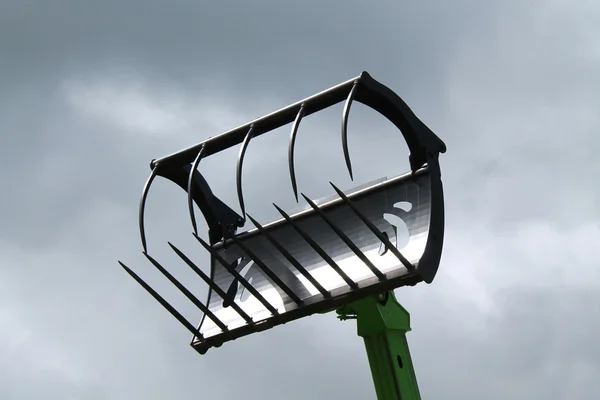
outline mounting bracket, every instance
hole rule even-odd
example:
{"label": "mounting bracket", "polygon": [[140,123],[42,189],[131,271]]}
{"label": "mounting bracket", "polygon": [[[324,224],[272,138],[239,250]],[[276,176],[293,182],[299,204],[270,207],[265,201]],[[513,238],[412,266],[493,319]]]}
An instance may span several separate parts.
{"label": "mounting bracket", "polygon": [[362,299],[336,310],[339,320],[356,319],[358,335],[364,339],[366,349],[378,400],[421,400],[407,340],[405,335],[410,329],[410,313],[398,303],[393,291],[383,293]]}

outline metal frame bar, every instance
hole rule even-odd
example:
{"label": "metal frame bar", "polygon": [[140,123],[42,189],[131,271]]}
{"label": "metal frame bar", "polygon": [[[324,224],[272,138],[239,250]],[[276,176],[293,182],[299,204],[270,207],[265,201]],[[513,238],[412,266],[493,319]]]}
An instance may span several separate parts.
{"label": "metal frame bar", "polygon": [[402,286],[411,286],[422,280],[414,274],[412,275],[405,275],[390,279],[376,286],[366,287],[359,291],[350,292],[344,297],[334,297],[335,291],[332,292],[332,297],[316,303],[306,303],[303,307],[293,309],[285,313],[279,314],[253,325],[247,325],[230,331],[228,335],[220,335],[212,336],[202,339],[193,339],[190,344],[199,354],[205,354],[211,347],[218,347],[225,342],[246,336],[250,334],[262,331],[314,314],[328,312],[354,301],[370,295],[375,295],[382,290],[390,290]]}
{"label": "metal frame bar", "polygon": [[[446,146],[437,136],[418,119],[402,99],[391,90],[374,79],[364,70],[359,76],[351,79],[312,96],[204,141],[198,144],[164,157],[153,160],[150,164],[152,170],[159,164],[166,166],[181,165],[192,162],[203,144],[207,148],[205,156],[209,156],[241,143],[245,138],[250,127],[254,126],[253,137],[257,137],[267,132],[274,130],[295,120],[300,109],[304,107],[304,117],[324,109],[345,100],[348,108],[352,100],[365,104],[386,117],[400,129],[406,140],[411,152],[411,169],[415,171],[427,162],[426,151],[445,152]],[[355,92],[352,98],[348,97],[354,88]]]}

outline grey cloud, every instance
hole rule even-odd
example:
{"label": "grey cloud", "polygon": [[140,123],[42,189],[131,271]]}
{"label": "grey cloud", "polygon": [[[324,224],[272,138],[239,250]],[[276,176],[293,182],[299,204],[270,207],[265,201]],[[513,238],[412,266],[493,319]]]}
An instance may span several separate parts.
{"label": "grey cloud", "polygon": [[[388,2],[366,5],[359,2],[345,3],[344,8],[335,2],[311,2],[283,5],[276,2],[197,4],[181,1],[171,2],[167,8],[157,2],[145,3],[143,7],[132,1],[86,5],[73,1],[63,1],[50,5],[20,3],[5,6],[3,26],[7,34],[19,31],[18,42],[5,41],[4,46],[10,54],[14,70],[21,70],[24,62],[39,61],[52,65],[79,65],[88,62],[95,66],[100,62],[134,62],[147,65],[168,66],[168,76],[180,73],[196,77],[203,71],[193,70],[200,64],[208,70],[224,70],[251,85],[269,78],[278,79],[276,75],[263,73],[285,70],[298,71],[307,70],[301,78],[304,82],[317,71],[326,72],[329,63],[341,64],[350,61],[354,64],[390,50],[396,66],[399,60],[409,67],[411,59],[423,56],[432,61],[446,51],[451,51],[447,41],[459,41],[469,29],[490,27],[494,21],[494,9],[483,7],[477,2],[462,2],[451,7],[436,3],[410,8]],[[338,79],[339,71],[323,77]],[[412,57],[396,58],[409,50]],[[243,70],[248,72],[247,78],[237,74]],[[477,18],[465,18],[467,11]],[[280,84],[288,87],[290,81],[284,80]],[[71,54],[80,54],[75,61]]]}
{"label": "grey cloud", "polygon": [[[0,360],[16,354],[24,368],[0,362],[0,399],[58,398],[241,398],[365,398],[374,396],[365,353],[352,323],[338,323],[332,315],[318,316],[230,343],[201,357],[186,345],[190,336],[115,264],[118,257],[142,274],[192,320],[199,318],[196,311],[164,283],[139,254],[136,207],[150,160],[219,133],[220,126],[232,127],[351,77],[365,69],[399,93],[449,145],[441,160],[446,188],[448,234],[440,276],[433,285],[398,291],[401,300],[413,314],[413,331],[408,335],[424,398],[589,398],[599,391],[596,379],[600,356],[593,350],[598,281],[592,255],[596,234],[588,227],[598,219],[597,148],[598,57],[593,53],[598,11],[580,4],[534,4],[530,2],[431,2],[408,6],[389,2],[307,2],[282,5],[265,1],[210,5],[180,1],[165,4],[128,1],[87,4],[73,1],[37,2],[25,1],[0,3],[0,177],[4,190],[0,210],[0,337],[21,338],[24,344],[12,349],[0,344]],[[121,88],[136,84],[161,108],[171,96],[188,105],[206,97],[230,108],[221,121],[203,121],[157,137],[115,124],[108,118],[86,115],[65,100],[64,81],[99,82]],[[314,197],[329,194],[327,181],[351,188],[339,149],[339,108],[303,123],[298,145],[298,164],[300,189]],[[273,200],[287,209],[294,207],[286,169],[287,130],[251,143],[244,180],[248,209],[261,221],[274,217]],[[198,293],[203,289],[164,243],[168,239],[188,250],[200,264],[208,259],[190,237],[184,192],[159,181],[150,194],[147,225],[152,252]],[[351,116],[350,146],[359,182],[402,171],[407,165],[398,132],[358,106]],[[201,165],[216,192],[235,207],[234,151]],[[35,356],[50,363],[56,352],[81,373],[33,368]],[[547,279],[550,269],[570,278],[563,288]],[[4,316],[16,314],[18,323],[35,333],[35,339],[22,338],[16,322]],[[492,309],[483,312],[477,296],[484,296]],[[564,235],[544,235],[539,224]],[[589,275],[586,289],[574,278]],[[187,107],[181,118],[192,118]],[[479,292],[460,280],[472,282]]]}

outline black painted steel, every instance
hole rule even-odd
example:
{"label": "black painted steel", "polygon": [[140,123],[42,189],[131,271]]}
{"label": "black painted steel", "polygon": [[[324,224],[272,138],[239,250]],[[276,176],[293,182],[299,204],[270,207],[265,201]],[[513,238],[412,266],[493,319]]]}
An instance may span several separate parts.
{"label": "black painted steel", "polygon": [[[143,251],[153,265],[204,313],[197,329],[134,272],[119,261],[121,266],[194,335],[192,346],[200,353],[234,339],[316,313],[323,312],[369,295],[422,282],[431,283],[436,275],[441,257],[444,231],[444,206],[439,154],[446,152],[446,146],[410,109],[395,93],[363,71],[361,75],[301,101],[168,156],[150,162],[152,172],[145,185],[140,202],[139,223]],[[348,147],[348,122],[351,106],[356,102],[364,104],[383,115],[401,131],[409,148],[411,172],[345,191],[331,184],[337,196],[319,203],[303,195],[310,207],[292,215],[276,206],[283,218],[267,223],[260,223],[246,213],[242,184],[243,161],[251,139],[292,123],[288,149],[289,174],[294,195],[298,201],[294,154],[296,139],[303,118],[340,102],[345,102],[342,114],[341,135],[344,158],[350,177],[354,178]],[[169,243],[172,248],[209,287],[207,301],[201,302],[148,253],[144,220],[145,204],[151,185],[157,175],[170,180],[187,192],[189,211],[195,238],[210,255],[210,272],[205,273],[177,248]],[[241,145],[236,171],[236,187],[241,216],[215,195],[198,168],[201,160],[237,145]],[[208,243],[199,237],[193,203],[198,206],[208,226]],[[386,219],[388,214],[400,217],[404,225],[396,226]],[[244,226],[247,216],[255,228],[240,233],[237,229]],[[406,243],[400,240],[402,230],[406,233]]]}

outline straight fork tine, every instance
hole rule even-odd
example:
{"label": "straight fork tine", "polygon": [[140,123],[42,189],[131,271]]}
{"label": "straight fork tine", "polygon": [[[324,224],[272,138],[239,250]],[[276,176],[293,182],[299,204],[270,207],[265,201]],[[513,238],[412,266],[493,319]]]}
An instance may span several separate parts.
{"label": "straight fork tine", "polygon": [[289,215],[275,204],[273,204],[280,213],[310,246],[331,266],[350,287],[355,290],[359,288],[356,282],[353,281],[335,262],[317,243],[298,226],[296,222],[291,219]]}
{"label": "straight fork tine", "polygon": [[[203,280],[208,284],[210,288],[216,292],[222,299],[226,299],[226,295],[224,291],[215,283],[183,253],[171,243],[168,242],[169,245],[182,260]],[[246,321],[251,324],[252,320],[235,302],[231,302],[231,307]]]}
{"label": "straight fork tine", "polygon": [[367,218],[361,213],[347,196],[339,189],[332,183],[330,181],[330,184],[334,189],[337,193],[352,210],[361,220],[384,244],[398,259],[406,268],[410,271],[414,270],[414,266],[403,256],[382,232]]}
{"label": "straight fork tine", "polygon": [[236,271],[234,267],[231,267],[229,263],[216,252],[211,246],[198,236],[194,234],[194,236],[200,243],[211,255],[213,257],[222,264],[233,277],[253,295],[254,295],[261,304],[269,311],[274,315],[279,314],[277,310],[244,278]]}
{"label": "straight fork tine", "polygon": [[242,242],[237,239],[235,235],[232,235],[232,239],[237,246],[248,255],[249,258],[253,260],[256,265],[298,305],[302,305],[303,301],[294,293],[292,289],[287,286],[271,269],[246,246]]}
{"label": "straight fork tine", "polygon": [[386,277],[366,256],[351,240],[340,228],[335,225],[315,203],[303,194],[302,195],[307,202],[320,216],[344,242],[354,253],[371,271],[381,281],[385,281]]}
{"label": "straight fork tine", "polygon": [[153,258],[146,253],[143,253],[153,265],[156,268],[172,283],[193,303],[213,321],[222,331],[227,332],[228,330],[227,326],[220,321],[208,308],[194,295],[182,284],[159,263]]}
{"label": "straight fork tine", "polygon": [[135,280],[156,300],[174,317],[186,328],[194,335],[202,340],[204,339],[202,334],[180,313],[172,306],[161,296],[153,289],[141,278],[134,272],[123,263],[120,261],[118,261],[121,267]]}
{"label": "straight fork tine", "polygon": [[254,219],[248,214],[248,218],[273,246],[316,288],[323,296],[327,298],[331,297],[331,293],[324,288],[293,256],[279,243],[273,238],[271,234]]}

